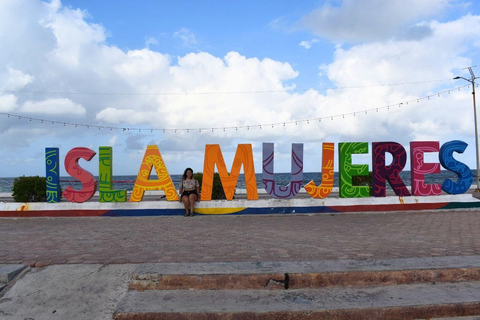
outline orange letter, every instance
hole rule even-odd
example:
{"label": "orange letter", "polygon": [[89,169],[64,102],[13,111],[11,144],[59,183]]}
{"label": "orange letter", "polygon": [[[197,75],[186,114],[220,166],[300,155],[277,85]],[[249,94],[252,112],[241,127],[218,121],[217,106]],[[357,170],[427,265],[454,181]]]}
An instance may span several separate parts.
{"label": "orange letter", "polygon": [[224,191],[227,200],[232,200],[233,198],[242,163],[244,167],[244,174],[247,193],[247,199],[252,200],[258,200],[258,194],[254,166],[252,148],[251,144],[240,144],[238,145],[230,174],[228,173],[220,147],[217,143],[216,145],[206,145],[205,150],[204,166],[202,182],[202,191],[201,200],[206,201],[210,201],[211,199],[215,164],[216,164]]}
{"label": "orange letter", "polygon": [[322,143],[322,178],[321,185],[317,187],[312,179],[304,188],[309,195],[314,198],[326,198],[331,192],[333,187],[334,179],[334,143]]}
{"label": "orange letter", "polygon": [[[148,145],[137,177],[129,202],[137,202],[142,201],[145,190],[164,190],[167,200],[172,201],[179,201],[178,196],[172,181],[159,150],[156,145]],[[149,179],[153,167],[154,167],[158,177],[157,181]]]}

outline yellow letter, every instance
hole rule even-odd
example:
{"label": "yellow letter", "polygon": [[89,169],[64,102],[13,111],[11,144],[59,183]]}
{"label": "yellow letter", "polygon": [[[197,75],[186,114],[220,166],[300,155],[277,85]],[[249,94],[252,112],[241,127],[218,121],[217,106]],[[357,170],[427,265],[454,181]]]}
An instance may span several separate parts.
{"label": "yellow letter", "polygon": [[[159,150],[156,145],[148,145],[146,151],[132,192],[129,202],[137,202],[142,201],[145,190],[164,190],[167,200],[172,201],[178,201],[179,199],[175,188],[172,181]],[[153,166],[158,176],[158,180],[151,180],[149,179]]]}

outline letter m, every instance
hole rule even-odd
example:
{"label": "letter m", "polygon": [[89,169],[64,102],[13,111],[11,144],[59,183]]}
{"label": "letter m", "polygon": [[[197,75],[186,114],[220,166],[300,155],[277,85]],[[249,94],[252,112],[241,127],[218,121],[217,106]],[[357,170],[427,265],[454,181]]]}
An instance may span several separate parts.
{"label": "letter m", "polygon": [[232,200],[234,195],[235,190],[242,165],[244,169],[244,174],[247,193],[247,198],[250,200],[257,200],[258,196],[253,157],[252,148],[251,144],[239,144],[237,148],[231,171],[232,172],[228,173],[220,147],[217,143],[213,145],[206,145],[205,150],[204,168],[203,172],[202,185],[201,200],[206,201],[211,200],[215,165],[217,166],[218,171],[225,195],[227,200]]}

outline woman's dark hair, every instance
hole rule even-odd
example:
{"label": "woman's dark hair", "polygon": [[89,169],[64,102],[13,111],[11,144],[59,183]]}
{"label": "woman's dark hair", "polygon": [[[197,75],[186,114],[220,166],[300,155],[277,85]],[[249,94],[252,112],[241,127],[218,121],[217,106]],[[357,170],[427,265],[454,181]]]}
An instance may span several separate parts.
{"label": "woman's dark hair", "polygon": [[182,177],[182,180],[185,180],[187,177],[187,171],[191,171],[193,175],[193,171],[192,169],[188,167],[189,168],[186,168]]}

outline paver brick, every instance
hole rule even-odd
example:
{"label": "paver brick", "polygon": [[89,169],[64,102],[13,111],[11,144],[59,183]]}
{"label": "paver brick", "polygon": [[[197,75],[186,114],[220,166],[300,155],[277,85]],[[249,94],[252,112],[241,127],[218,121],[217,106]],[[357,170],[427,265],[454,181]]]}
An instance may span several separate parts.
{"label": "paver brick", "polygon": [[480,228],[480,211],[446,211],[375,214],[294,215],[248,216],[197,216],[193,218],[174,217],[108,218],[58,218],[50,219],[38,218],[18,219],[4,218],[0,220],[0,263],[12,264],[27,261],[31,264],[50,260],[53,264],[70,263],[103,263],[185,262],[246,261],[308,261],[350,259],[385,259],[411,257],[480,255],[480,238],[477,233]]}

